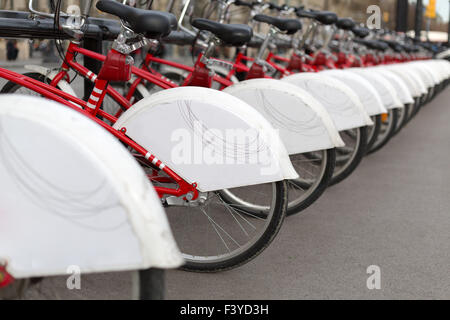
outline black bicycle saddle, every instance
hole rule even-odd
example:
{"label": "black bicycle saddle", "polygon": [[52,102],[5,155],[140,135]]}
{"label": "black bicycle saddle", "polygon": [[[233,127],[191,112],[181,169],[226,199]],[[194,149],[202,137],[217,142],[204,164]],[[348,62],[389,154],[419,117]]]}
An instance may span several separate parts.
{"label": "black bicycle saddle", "polygon": [[307,18],[314,19],[318,21],[323,24],[328,25],[335,23],[338,19],[338,15],[333,12],[327,11],[313,11],[309,10],[309,11],[301,9],[298,9],[296,12],[297,16],[301,18]]}
{"label": "black bicycle saddle", "polygon": [[97,8],[102,11],[118,17],[126,22],[130,28],[132,30],[137,33],[142,34],[150,38],[158,38],[166,36],[170,33],[171,30],[177,28],[177,22],[176,17],[172,14],[164,12],[139,9],[124,5],[118,2],[109,0],[99,0],[96,5]]}
{"label": "black bicycle saddle", "polygon": [[352,18],[341,18],[340,19],[339,18],[335,24],[339,29],[348,30],[352,30],[355,26],[356,25]]}
{"label": "black bicycle saddle", "polygon": [[367,37],[370,33],[370,29],[364,27],[356,26],[352,28],[352,32],[354,33],[356,37],[363,38]]}
{"label": "black bicycle saddle", "polygon": [[302,25],[300,21],[296,19],[280,18],[259,14],[257,14],[252,18],[256,21],[270,24],[287,33],[288,34],[292,34],[296,32],[302,28]]}
{"label": "black bicycle saddle", "polygon": [[192,21],[192,26],[198,29],[203,30],[210,31],[225,43],[234,46],[241,46],[249,42],[253,35],[252,29],[248,25],[240,24],[224,24],[206,19],[202,18],[197,18]]}

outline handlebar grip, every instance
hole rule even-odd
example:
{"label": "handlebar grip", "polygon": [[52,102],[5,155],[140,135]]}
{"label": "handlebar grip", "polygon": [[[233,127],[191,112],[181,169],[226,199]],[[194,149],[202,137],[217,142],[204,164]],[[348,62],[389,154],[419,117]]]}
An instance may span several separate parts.
{"label": "handlebar grip", "polygon": [[251,8],[252,8],[254,4],[250,2],[248,2],[241,0],[235,0],[234,5],[239,6],[245,6]]}
{"label": "handlebar grip", "polygon": [[283,10],[282,9],[282,6],[276,5],[278,4],[268,3],[269,4],[269,8],[271,9],[275,9],[279,11]]}

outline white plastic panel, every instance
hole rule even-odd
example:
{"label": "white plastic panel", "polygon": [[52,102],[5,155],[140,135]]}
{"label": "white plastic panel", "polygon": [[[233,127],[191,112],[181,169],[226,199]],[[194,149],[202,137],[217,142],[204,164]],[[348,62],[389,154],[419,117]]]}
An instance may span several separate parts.
{"label": "white plastic panel", "polygon": [[308,92],[325,107],[333,120],[336,127],[339,131],[365,126],[373,124],[363,105],[356,94],[346,85],[341,81],[335,79],[329,76],[323,75],[319,73],[300,73],[285,77],[281,80],[295,85]]}
{"label": "white plastic panel", "polygon": [[277,132],[263,116],[243,101],[224,92],[200,87],[181,87],[162,91],[140,101],[122,115],[113,127],[119,129],[125,126],[127,135],[146,148],[166,165],[191,184],[196,182],[200,191],[209,191],[296,178],[298,176],[291,163],[287,152]]}
{"label": "white plastic panel", "polygon": [[413,68],[410,67],[406,64],[393,64],[391,65],[390,66],[390,70],[397,71],[397,74],[401,73],[402,74],[411,79],[415,87],[416,94],[415,98],[419,93],[419,96],[428,93],[427,88],[424,82],[419,75],[418,71]]}
{"label": "white plastic panel", "polygon": [[375,88],[379,94],[386,109],[400,108],[404,106],[397,96],[396,90],[388,80],[378,73],[373,71],[374,67],[369,67],[365,68],[350,68],[345,70],[358,74],[364,78],[372,84]]}
{"label": "white plastic panel", "polygon": [[383,104],[382,100],[379,94],[373,85],[367,80],[361,76],[354,73],[349,72],[345,70],[335,69],[337,70],[329,70],[321,71],[321,73],[335,78],[343,82],[357,94],[360,100],[363,104],[367,112],[370,116],[387,113],[387,110]]}
{"label": "white plastic panel", "polygon": [[0,99],[0,187],[0,260],[7,263],[7,271],[17,278],[66,274],[68,266],[77,265],[83,273],[138,269],[152,267],[167,268],[178,267],[183,261],[175,243],[160,201],[141,168],[126,149],[111,135],[97,124],[75,111],[51,101],[35,97],[12,95],[2,95]]}
{"label": "white plastic panel", "polygon": [[410,104],[414,103],[414,99],[405,83],[401,78],[391,71],[390,71],[388,67],[381,66],[374,69],[378,72],[388,80],[395,89],[398,97],[402,104]]}
{"label": "white plastic panel", "polygon": [[233,85],[224,89],[224,91],[246,102],[259,112],[271,123],[274,128],[278,129],[283,142],[289,154],[295,154],[343,146],[344,144],[327,111],[322,105],[307,92],[296,86],[291,84],[272,79],[255,79],[244,81]]}
{"label": "white plastic panel", "polygon": [[420,89],[416,83],[408,73],[409,72],[405,72],[402,70],[403,69],[390,67],[388,70],[393,73],[395,74],[402,79],[407,86],[408,89],[413,98],[420,97],[421,95],[421,91]]}

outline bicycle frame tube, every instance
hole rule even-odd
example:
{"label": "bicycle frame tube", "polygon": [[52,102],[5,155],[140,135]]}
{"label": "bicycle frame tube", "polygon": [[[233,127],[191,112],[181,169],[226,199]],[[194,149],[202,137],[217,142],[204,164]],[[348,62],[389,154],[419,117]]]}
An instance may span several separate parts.
{"label": "bicycle frame tube", "polygon": [[[148,72],[148,71],[155,75],[158,75],[160,81],[165,81],[162,75],[155,70],[150,67],[150,65],[152,62],[163,65],[169,66],[177,69],[182,70],[189,72],[187,78],[192,78],[195,68],[195,67],[188,66],[180,63],[174,62],[153,56],[151,53],[147,53],[144,64],[141,70]],[[229,86],[233,84],[228,77],[224,78],[215,74],[212,78],[212,80],[220,84],[225,87]],[[206,67],[199,62],[202,55],[200,54],[199,58],[197,59],[196,66],[202,68]],[[165,89],[166,88],[151,80],[146,79],[149,81]],[[171,82],[167,83],[173,87],[176,87],[177,85]],[[139,75],[137,72],[134,74]]]}

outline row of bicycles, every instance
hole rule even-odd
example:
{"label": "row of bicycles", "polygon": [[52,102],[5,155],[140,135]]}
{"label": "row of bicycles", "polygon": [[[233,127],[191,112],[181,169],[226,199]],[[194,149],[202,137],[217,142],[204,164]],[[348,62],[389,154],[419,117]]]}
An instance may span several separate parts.
{"label": "row of bicycles", "polygon": [[[338,184],[354,172],[366,156],[380,149],[416,116],[422,107],[446,87],[450,74],[450,62],[434,58],[430,45],[387,30],[371,30],[333,13],[260,1],[212,0],[202,11],[202,17],[194,18],[191,1],[186,1],[178,18],[167,12],[139,9],[111,0],[96,1],[97,9],[120,19],[120,32],[105,56],[82,47],[83,36],[90,19],[84,15],[79,23],[61,11],[62,1],[57,0],[54,13],[37,12],[30,1],[30,19],[37,21],[52,19],[56,28],[71,37],[57,69],[49,69],[42,66],[27,66],[24,75],[0,67],[0,77],[7,81],[1,90],[0,127],[0,168],[5,192],[0,195],[2,218],[0,249],[0,296],[19,297],[35,286],[42,286],[41,295],[49,295],[44,283],[47,277],[67,274],[68,266],[94,275],[100,272],[132,272],[129,282],[115,276],[110,286],[122,290],[127,284],[134,297],[149,298],[154,278],[148,268],[181,268],[188,271],[215,272],[236,268],[255,258],[273,241],[286,217],[300,213],[320,198],[326,188]],[[179,63],[161,56],[162,48],[173,39],[192,48],[193,64]],[[71,85],[76,75],[92,82],[93,90],[84,100]],[[80,56],[103,62],[98,74],[79,62]],[[230,23],[236,8],[245,8],[248,13],[241,24]],[[140,65],[135,66],[131,54],[142,47],[148,49]],[[231,59],[219,53],[235,51]]]}

